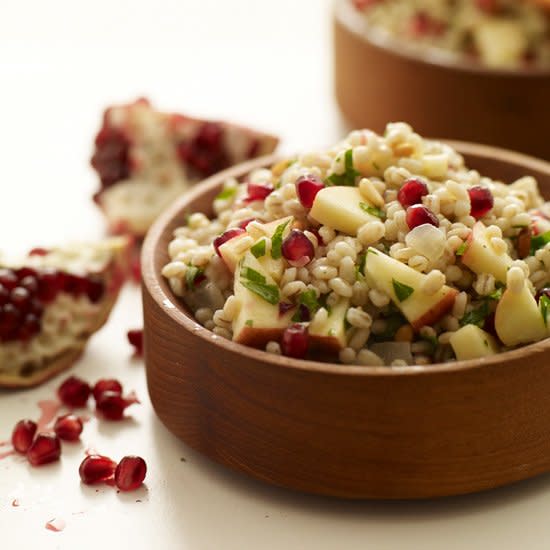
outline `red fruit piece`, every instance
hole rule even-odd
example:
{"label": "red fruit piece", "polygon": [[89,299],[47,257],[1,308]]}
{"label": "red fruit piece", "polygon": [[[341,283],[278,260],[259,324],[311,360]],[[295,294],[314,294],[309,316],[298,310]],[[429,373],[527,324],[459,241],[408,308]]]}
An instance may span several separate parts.
{"label": "red fruit piece", "polygon": [[303,206],[306,208],[311,208],[318,192],[325,187],[323,181],[317,176],[313,174],[310,174],[299,177],[295,184],[298,198]]}
{"label": "red fruit piece", "polygon": [[44,256],[48,254],[49,252],[47,249],[39,247],[35,247],[29,251],[28,256],[34,256],[32,255],[39,256]]}
{"label": "red fruit piece", "polygon": [[426,207],[420,204],[416,204],[411,206],[407,208],[406,215],[406,220],[407,224],[411,230],[416,227],[423,224],[430,224],[439,227],[439,221],[436,215],[430,210]]}
{"label": "red fruit piece", "polygon": [[147,468],[145,461],[141,457],[135,456],[125,456],[118,464],[115,471],[115,483],[120,490],[127,491],[135,490],[141,486],[146,476]]}
{"label": "red fruit piece", "polygon": [[251,202],[256,201],[263,200],[275,190],[272,184],[268,183],[259,184],[255,183],[248,183],[247,188],[248,196],[243,200],[246,202]]}
{"label": "red fruit piece", "polygon": [[143,329],[136,329],[128,331],[127,336],[129,342],[135,349],[135,355],[139,357],[143,356]]}
{"label": "red fruit piece", "polygon": [[96,409],[98,413],[100,413],[103,418],[110,420],[121,420],[123,417],[125,409],[129,406],[135,403],[139,403],[139,400],[135,397],[124,397],[118,393],[111,391],[105,391],[99,395],[99,397],[96,402]]}
{"label": "red fruit piece", "polygon": [[309,262],[315,256],[315,250],[313,244],[303,232],[294,228],[284,240],[282,244],[282,254],[288,261],[298,261],[307,256]]}
{"label": "red fruit piece", "polygon": [[492,209],[494,204],[494,199],[492,193],[488,188],[480,186],[474,186],[469,189],[468,192],[470,198],[471,208],[471,214],[474,218],[479,219],[482,217]]}
{"label": "red fruit piece", "polygon": [[219,250],[220,246],[226,242],[244,233],[245,233],[245,229],[238,227],[227,229],[227,230],[215,239],[214,239],[213,243],[216,253],[221,257]]}
{"label": "red fruit piece", "polygon": [[109,391],[121,395],[123,390],[121,383],[115,379],[99,379],[96,383],[93,388],[93,398],[97,401],[103,392]]}
{"label": "red fruit piece", "polygon": [[64,381],[58,389],[58,395],[63,404],[69,407],[77,408],[85,406],[91,392],[91,389],[88,383],[78,377],[72,376]]}
{"label": "red fruit piece", "polygon": [[93,454],[84,458],[79,468],[79,474],[83,483],[88,484],[92,484],[107,481],[113,478],[117,465],[111,458],[101,455]]}
{"label": "red fruit piece", "polygon": [[83,424],[80,418],[73,414],[68,414],[63,416],[58,417],[54,425],[54,430],[56,434],[61,440],[70,441],[75,441],[79,439],[83,429]]}
{"label": "red fruit piece", "polygon": [[309,339],[307,329],[304,325],[296,323],[286,328],[283,334],[281,344],[282,353],[287,356],[297,358],[304,358],[307,354]]}
{"label": "red fruit piece", "polygon": [[119,181],[126,179],[130,174],[130,160],[129,155],[130,141],[124,132],[118,129],[109,126],[106,119],[95,140],[95,151],[91,161],[92,166],[96,169],[101,179],[102,187],[108,187]]}
{"label": "red fruit piece", "polygon": [[59,459],[61,452],[61,447],[59,438],[57,436],[43,433],[39,433],[27,451],[26,456],[32,466],[37,466],[53,462]]}
{"label": "red fruit piece", "polygon": [[422,197],[428,194],[429,190],[427,184],[421,180],[416,178],[412,178],[404,182],[398,193],[397,199],[404,208],[416,204],[420,204],[422,201]]}
{"label": "red fruit piece", "polygon": [[13,429],[11,440],[15,450],[20,453],[26,453],[32,443],[37,429],[37,425],[34,421],[27,419],[18,422]]}
{"label": "red fruit piece", "polygon": [[8,290],[14,289],[17,285],[18,279],[14,271],[10,269],[0,268],[0,283]]}
{"label": "red fruit piece", "polygon": [[244,229],[248,226],[248,224],[255,220],[255,218],[248,218],[246,219],[241,221],[238,225],[239,228]]}

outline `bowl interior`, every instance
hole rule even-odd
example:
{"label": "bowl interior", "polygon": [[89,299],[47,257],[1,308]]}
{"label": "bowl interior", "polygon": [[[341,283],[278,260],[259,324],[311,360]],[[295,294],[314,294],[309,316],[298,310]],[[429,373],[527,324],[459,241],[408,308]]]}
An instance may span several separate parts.
{"label": "bowl interior", "polygon": [[[277,156],[267,156],[244,163],[209,178],[178,199],[155,223],[147,235],[142,252],[143,283],[166,312],[179,322],[183,330],[192,331],[214,345],[281,366],[309,370],[329,370],[353,375],[370,374],[387,375],[432,373],[437,370],[453,370],[470,368],[497,363],[533,352],[550,351],[550,338],[481,360],[457,361],[453,363],[431,365],[426,367],[412,366],[388,368],[384,367],[362,367],[293,359],[274,355],[221,338],[213,338],[213,333],[197,323],[185,305],[172,292],[166,280],[161,273],[163,266],[169,261],[168,245],[176,228],[183,225],[186,215],[193,212],[202,212],[212,218],[212,202],[226,179],[230,177],[242,178],[253,169],[272,165],[277,160]],[[550,163],[521,154],[492,147],[468,143],[446,141],[465,157],[466,165],[486,176],[509,183],[525,175],[531,175],[537,179],[541,192],[545,199],[550,200]]]}

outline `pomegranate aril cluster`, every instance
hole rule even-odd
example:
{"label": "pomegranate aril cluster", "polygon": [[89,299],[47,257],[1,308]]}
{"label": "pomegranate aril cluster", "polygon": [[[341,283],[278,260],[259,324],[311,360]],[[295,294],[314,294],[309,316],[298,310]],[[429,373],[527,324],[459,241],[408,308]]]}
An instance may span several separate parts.
{"label": "pomegranate aril cluster", "polygon": [[130,166],[129,153],[130,141],[124,132],[118,129],[113,127],[108,124],[105,117],[103,125],[96,137],[95,142],[95,151],[91,161],[92,166],[96,169],[100,177],[102,187],[105,188],[125,179],[130,175]]}
{"label": "pomegranate aril cluster", "polygon": [[89,276],[81,276],[65,273],[52,268],[42,268],[34,269],[27,267],[16,269],[0,268],[0,342],[19,341],[25,342],[29,340],[40,332],[42,319],[45,307],[54,300],[60,292],[65,292],[75,297],[85,295],[92,303],[96,303],[103,297],[105,289],[103,281],[99,277]]}
{"label": "pomegranate aril cluster", "polygon": [[82,482],[89,485],[107,482],[114,481],[117,488],[123,491],[129,491],[137,489],[141,486],[146,476],[147,468],[145,461],[139,456],[124,456],[118,464],[110,458],[102,455],[93,454],[86,457],[82,462],[79,468],[79,474]]}

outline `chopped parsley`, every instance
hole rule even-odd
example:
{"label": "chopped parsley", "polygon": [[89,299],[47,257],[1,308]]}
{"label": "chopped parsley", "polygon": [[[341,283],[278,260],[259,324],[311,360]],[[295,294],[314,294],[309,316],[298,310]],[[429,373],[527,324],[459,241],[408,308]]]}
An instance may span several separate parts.
{"label": "chopped parsley", "polygon": [[550,242],[550,231],[534,236],[531,239],[530,255],[534,255],[537,250],[544,247],[548,243]]}
{"label": "chopped parsley", "polygon": [[266,242],[264,238],[260,240],[250,248],[250,250],[255,257],[258,258],[264,256],[266,253]]}
{"label": "chopped parsley", "polygon": [[456,256],[461,256],[465,253],[468,246],[467,242],[463,242],[457,249],[456,252]]}
{"label": "chopped parsley", "polygon": [[497,282],[495,286],[496,286],[495,290],[487,296],[488,299],[498,301],[500,300],[504,291],[505,285],[500,282]]}
{"label": "chopped parsley", "polygon": [[237,187],[225,187],[215,198],[215,200],[226,200],[234,197],[237,191]]}
{"label": "chopped parsley", "polygon": [[384,211],[380,209],[363,202],[360,202],[359,205],[362,210],[371,215],[380,218],[381,220],[385,220],[386,216]]}
{"label": "chopped parsley", "polygon": [[245,325],[249,327],[252,327],[253,325],[253,321],[252,319],[248,319],[247,321],[246,319]]}
{"label": "chopped parsley", "polygon": [[484,301],[479,307],[465,314],[459,322],[460,326],[464,326],[470,324],[476,325],[481,328],[483,327],[485,320],[490,314],[490,310],[488,301]]}
{"label": "chopped parsley", "polygon": [[328,182],[333,185],[340,186],[355,186],[355,178],[361,174],[354,169],[353,162],[353,149],[348,149],[345,153],[344,158],[344,162],[345,170],[343,174],[333,174],[328,178]]}
{"label": "chopped parsley", "polygon": [[413,288],[392,278],[392,283],[394,292],[399,302],[403,302],[413,294],[414,290]]}
{"label": "chopped parsley", "polygon": [[365,274],[366,256],[367,258],[368,251],[364,253],[363,253],[358,256],[358,260],[356,265],[355,266],[356,279],[360,280],[360,276],[364,276]]}
{"label": "chopped parsley", "polygon": [[268,284],[265,277],[260,273],[252,268],[243,266],[240,272],[241,279],[240,281],[243,286],[252,292],[256,294],[269,303],[273,305],[278,304],[280,299],[279,288],[275,285]]}
{"label": "chopped parsley", "polygon": [[[298,306],[299,306],[305,306],[309,312],[309,317],[312,318],[313,316],[321,306],[317,298],[317,295],[313,289],[310,289],[301,293],[298,300]],[[292,319],[295,322],[301,322],[310,319],[302,319],[302,308],[298,307],[296,312]]]}
{"label": "chopped parsley", "polygon": [[187,289],[191,290],[196,286],[197,280],[203,273],[204,269],[191,265],[189,265],[185,274],[185,278]]}
{"label": "chopped parsley", "polygon": [[272,238],[271,255],[273,259],[280,259],[282,255],[282,247],[283,233],[285,229],[290,222],[288,219],[287,222],[280,224],[276,229],[274,233]]}
{"label": "chopped parsley", "polygon": [[543,320],[546,327],[547,325],[547,319],[548,309],[550,305],[550,298],[544,294],[540,297],[539,302],[539,306]]}

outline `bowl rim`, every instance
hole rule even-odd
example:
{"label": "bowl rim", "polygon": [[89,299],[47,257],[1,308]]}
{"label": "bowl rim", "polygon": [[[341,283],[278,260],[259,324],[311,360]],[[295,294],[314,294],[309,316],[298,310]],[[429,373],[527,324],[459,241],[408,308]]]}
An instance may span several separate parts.
{"label": "bowl rim", "polygon": [[361,21],[349,0],[334,0],[333,19],[348,29],[358,38],[366,42],[373,47],[400,58],[415,61],[440,68],[456,70],[466,73],[497,77],[515,77],[519,78],[528,77],[550,77],[550,68],[543,67],[493,68],[468,59],[452,58],[441,49],[435,48],[423,48],[407,40],[400,40],[385,32]]}
{"label": "bowl rim", "polygon": [[[218,187],[229,177],[242,177],[254,169],[269,166],[285,157],[279,154],[274,154],[241,163],[207,178],[183,194],[159,216],[146,235],[141,254],[142,282],[143,290],[147,290],[158,306],[170,317],[185,330],[195,335],[211,345],[215,345],[227,352],[243,355],[255,361],[294,371],[349,376],[422,376],[432,374],[449,374],[486,367],[496,366],[502,363],[540,354],[550,352],[550,336],[540,341],[484,358],[423,365],[411,365],[395,367],[350,365],[293,358],[272,354],[265,351],[240,344],[216,335],[193,319],[170,291],[166,293],[156,275],[155,262],[156,250],[169,225],[185,211],[186,207],[202,195]],[[440,140],[456,149],[461,154],[473,154],[512,164],[519,164],[527,170],[536,170],[550,175],[550,163],[527,155],[491,146],[452,140]]]}

